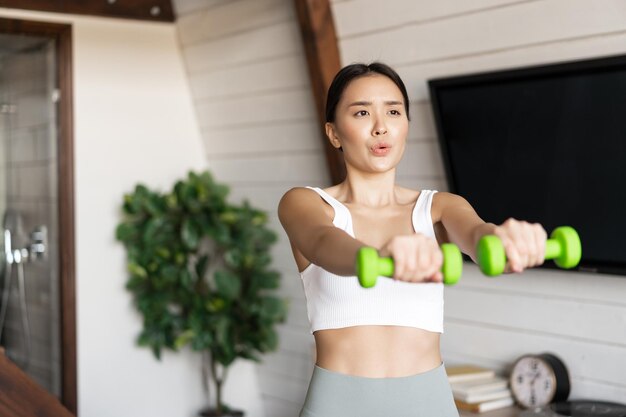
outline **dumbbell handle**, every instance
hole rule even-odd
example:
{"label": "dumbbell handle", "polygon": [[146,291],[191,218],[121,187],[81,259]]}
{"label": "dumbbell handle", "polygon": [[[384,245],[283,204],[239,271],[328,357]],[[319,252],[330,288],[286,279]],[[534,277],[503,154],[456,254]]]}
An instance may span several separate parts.
{"label": "dumbbell handle", "polygon": [[395,269],[393,258],[389,257],[379,257],[378,260],[378,272],[380,276],[391,277],[393,276]]}
{"label": "dumbbell handle", "polygon": [[545,260],[549,260],[557,258],[561,255],[562,251],[562,246],[558,240],[554,239],[547,239],[546,241],[545,254]]}

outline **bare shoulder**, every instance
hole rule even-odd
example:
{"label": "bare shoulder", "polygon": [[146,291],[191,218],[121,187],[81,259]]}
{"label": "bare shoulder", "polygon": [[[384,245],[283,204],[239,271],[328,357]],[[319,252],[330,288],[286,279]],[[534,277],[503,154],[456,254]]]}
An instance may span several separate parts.
{"label": "bare shoulder", "polygon": [[293,206],[297,206],[301,205],[303,201],[310,201],[315,198],[316,194],[313,190],[305,187],[294,187],[287,191],[282,197],[279,203],[278,208],[279,215],[286,210],[293,208]]}
{"label": "bare shoulder", "polygon": [[453,193],[443,191],[439,191],[434,195],[433,199],[434,203],[435,201],[441,204],[446,204],[453,203],[456,201],[464,200],[463,197]]}
{"label": "bare shoulder", "polygon": [[306,187],[293,187],[286,192],[281,199],[281,203],[290,201],[304,197],[315,194],[314,191]]}
{"label": "bare shoulder", "polygon": [[319,195],[315,191],[305,187],[294,187],[286,192],[281,199],[278,206],[278,214],[281,221],[289,218],[298,217],[305,215],[308,213],[315,213],[326,212],[326,205]]}
{"label": "bare shoulder", "polygon": [[471,207],[465,198],[456,194],[448,192],[437,192],[434,196],[432,205],[431,212],[433,219],[440,219],[443,212],[448,209],[453,208],[467,208],[471,209]]}

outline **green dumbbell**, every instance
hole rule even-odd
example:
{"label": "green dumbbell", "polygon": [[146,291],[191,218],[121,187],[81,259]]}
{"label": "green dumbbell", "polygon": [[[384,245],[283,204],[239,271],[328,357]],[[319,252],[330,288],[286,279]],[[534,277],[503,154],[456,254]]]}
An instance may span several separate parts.
{"label": "green dumbbell", "polygon": [[[379,257],[376,249],[369,247],[362,247],[357,254],[356,269],[360,285],[365,288],[369,288],[375,286],[378,276],[392,277],[394,272],[394,263],[392,258],[386,257]],[[448,243],[440,245],[444,258],[443,265],[441,270],[443,274],[443,282],[447,285],[453,285],[457,283],[460,278],[462,271],[462,256],[460,251],[456,245]]]}
{"label": "green dumbbell", "polygon": [[[568,269],[577,266],[580,261],[582,253],[580,238],[576,230],[568,226],[563,226],[555,229],[546,243],[545,260],[553,259],[559,268]],[[481,270],[487,276],[496,276],[503,273],[507,262],[504,248],[500,239],[494,235],[488,235],[482,237],[478,243],[477,252],[478,263]]]}

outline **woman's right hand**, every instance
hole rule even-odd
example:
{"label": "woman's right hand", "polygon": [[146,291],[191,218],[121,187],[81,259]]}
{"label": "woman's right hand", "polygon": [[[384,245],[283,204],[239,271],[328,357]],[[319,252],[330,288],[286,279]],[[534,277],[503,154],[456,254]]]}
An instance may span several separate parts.
{"label": "woman's right hand", "polygon": [[441,268],[443,263],[443,255],[436,240],[421,234],[418,233],[410,235],[403,235],[394,237],[387,242],[379,251],[379,256],[392,256],[394,263],[394,273],[393,278],[401,281],[412,282],[442,282],[443,276],[441,272]]}

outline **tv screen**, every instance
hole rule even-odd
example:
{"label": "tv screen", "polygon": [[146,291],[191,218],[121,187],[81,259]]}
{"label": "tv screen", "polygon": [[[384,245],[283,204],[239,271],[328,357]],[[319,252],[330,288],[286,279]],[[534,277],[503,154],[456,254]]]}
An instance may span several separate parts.
{"label": "tv screen", "polygon": [[541,223],[548,232],[561,225],[570,225],[580,233],[583,252],[579,270],[626,275],[626,56],[620,56],[552,65],[429,80],[431,101],[450,190],[466,198],[484,220],[498,224],[510,217]]}

